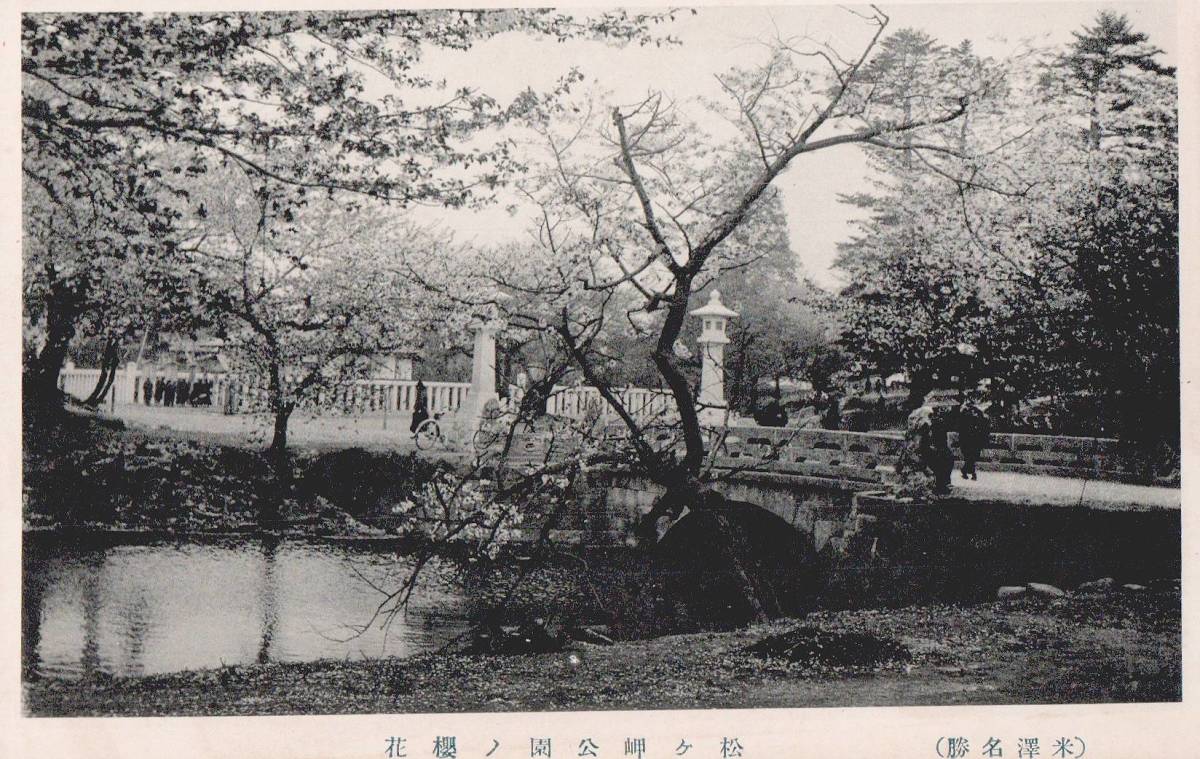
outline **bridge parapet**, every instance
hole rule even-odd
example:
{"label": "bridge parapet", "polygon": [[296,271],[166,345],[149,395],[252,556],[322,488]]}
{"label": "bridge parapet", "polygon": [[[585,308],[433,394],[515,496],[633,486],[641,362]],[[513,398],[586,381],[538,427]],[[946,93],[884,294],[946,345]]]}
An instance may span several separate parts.
{"label": "bridge parapet", "polygon": [[[986,447],[981,451],[979,469],[983,471],[1000,471],[1107,480],[1133,480],[1138,476],[1131,465],[1125,446],[1118,439],[1007,433],[991,434]],[[950,445],[958,450],[957,434],[950,434]]]}
{"label": "bridge parapet", "polygon": [[[835,430],[737,425],[715,431],[712,440],[720,446],[713,461],[717,468],[759,472],[767,472],[873,483],[883,482],[894,468],[903,444],[903,436],[897,432],[858,432]],[[992,434],[979,459],[979,470],[1120,481],[1137,480],[1139,475],[1130,463],[1126,447],[1118,439],[1008,433]],[[958,461],[962,460],[956,433],[950,433],[948,440]],[[655,441],[669,445],[673,438],[668,431],[650,437]]]}
{"label": "bridge parapet", "polygon": [[720,441],[715,463],[717,467],[750,471],[767,471],[805,476],[831,478],[848,481],[881,482],[885,472],[893,468],[903,442],[899,436],[882,433],[865,433],[831,430],[739,426],[730,428]]}

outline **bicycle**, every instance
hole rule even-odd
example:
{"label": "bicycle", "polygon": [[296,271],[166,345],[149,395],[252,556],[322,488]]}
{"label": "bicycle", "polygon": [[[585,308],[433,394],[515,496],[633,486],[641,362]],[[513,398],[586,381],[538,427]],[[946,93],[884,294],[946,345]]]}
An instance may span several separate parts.
{"label": "bicycle", "polygon": [[[472,434],[471,447],[478,455],[499,447],[502,443],[506,434],[505,422],[512,416],[493,400],[485,406],[478,427]],[[457,425],[443,422],[443,412],[438,412],[420,424],[413,434],[417,449],[424,451],[437,447],[450,448],[450,441],[445,428],[449,427],[451,433],[457,437],[462,433]]]}
{"label": "bicycle", "polygon": [[472,446],[477,454],[481,454],[500,445],[504,439],[506,430],[503,422],[509,417],[496,400],[490,400],[484,407],[478,427],[472,435]]}
{"label": "bicycle", "polygon": [[441,413],[436,413],[434,416],[422,422],[413,433],[414,440],[418,449],[424,451],[429,450],[436,446],[447,447],[447,440],[440,423]]}

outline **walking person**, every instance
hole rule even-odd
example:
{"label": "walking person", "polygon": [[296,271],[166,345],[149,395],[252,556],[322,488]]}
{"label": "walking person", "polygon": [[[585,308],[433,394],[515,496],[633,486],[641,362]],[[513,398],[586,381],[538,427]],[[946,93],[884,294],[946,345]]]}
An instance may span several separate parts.
{"label": "walking person", "polygon": [[953,455],[947,443],[948,426],[945,411],[926,404],[914,410],[907,419],[905,438],[896,466],[896,471],[906,489],[918,492],[929,490],[935,495],[949,494],[953,463]]}
{"label": "walking person", "polygon": [[426,387],[422,381],[418,380],[415,387],[415,396],[412,420],[410,426],[410,432],[415,433],[422,423],[429,419],[428,400]]}
{"label": "walking person", "polygon": [[942,407],[933,409],[931,421],[923,445],[925,460],[935,479],[934,490],[935,495],[947,495],[950,491],[952,474],[954,466],[954,457],[948,442],[948,435],[951,424],[951,408]]}
{"label": "walking person", "polygon": [[989,439],[989,420],[973,393],[960,407],[958,413],[958,440],[963,459],[961,474],[963,479],[978,480],[976,467],[981,451]]}

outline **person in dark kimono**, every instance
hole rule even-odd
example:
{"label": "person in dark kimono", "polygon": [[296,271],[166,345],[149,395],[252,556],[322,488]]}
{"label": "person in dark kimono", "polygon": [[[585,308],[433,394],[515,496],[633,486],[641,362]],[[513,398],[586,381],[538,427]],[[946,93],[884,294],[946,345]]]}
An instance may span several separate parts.
{"label": "person in dark kimono", "polygon": [[166,407],[171,407],[174,405],[176,390],[176,385],[175,381],[169,380],[164,381],[163,404]]}
{"label": "person in dark kimono", "polygon": [[787,416],[786,412],[780,403],[776,400],[772,400],[754,414],[754,419],[758,425],[768,427],[784,427],[787,423]]}
{"label": "person in dark kimono", "polygon": [[162,405],[164,401],[166,386],[165,377],[161,376],[156,377],[153,397],[155,404]]}
{"label": "person in dark kimono", "polygon": [[946,410],[929,405],[923,405],[912,412],[907,421],[904,443],[897,461],[896,470],[906,490],[918,492],[929,490],[936,495],[944,495],[949,493],[954,460],[947,439],[949,428]]}
{"label": "person in dark kimono", "polygon": [[212,401],[211,397],[212,387],[212,382],[206,379],[202,379],[196,382],[195,390],[192,395],[191,402],[193,406],[206,406],[211,405]]}
{"label": "person in dark kimono", "polygon": [[143,381],[142,386],[142,399],[145,405],[150,406],[153,400],[154,384],[150,378],[146,377]]}
{"label": "person in dark kimono", "polygon": [[836,430],[840,429],[842,420],[840,398],[835,394],[830,394],[827,406],[821,417],[821,423],[823,428],[829,430]]}
{"label": "person in dark kimono", "polygon": [[963,457],[962,474],[963,479],[977,480],[976,465],[981,451],[988,441],[990,429],[989,419],[974,397],[969,397],[958,410],[958,437],[959,447]]}
{"label": "person in dark kimono", "polygon": [[415,387],[415,399],[412,420],[410,426],[410,432],[415,433],[422,423],[429,419],[428,400],[426,387],[422,381],[418,380]]}
{"label": "person in dark kimono", "polygon": [[935,480],[934,493],[938,495],[945,495],[949,493],[954,465],[954,457],[948,442],[948,435],[951,425],[951,408],[935,408],[923,447],[923,457]]}
{"label": "person in dark kimono", "polygon": [[176,389],[175,400],[178,405],[186,405],[189,398],[190,384],[187,378],[183,377],[179,377],[176,381]]}

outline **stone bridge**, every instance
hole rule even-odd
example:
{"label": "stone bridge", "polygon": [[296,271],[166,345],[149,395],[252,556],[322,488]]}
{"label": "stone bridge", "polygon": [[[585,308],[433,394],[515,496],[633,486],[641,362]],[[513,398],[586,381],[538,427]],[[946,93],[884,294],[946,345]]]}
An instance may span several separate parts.
{"label": "stone bridge", "polygon": [[[769,511],[807,537],[815,550],[821,551],[832,538],[843,534],[853,523],[857,498],[865,483],[842,482],[825,478],[764,472],[741,472],[713,482],[713,488],[731,501],[746,503]],[[618,473],[598,475],[581,523],[586,543],[617,544],[628,540],[641,517],[650,510],[656,498],[663,493],[663,488],[647,478]]]}
{"label": "stone bridge", "polygon": [[[849,485],[879,485],[894,469],[903,441],[902,434],[885,432],[860,432],[786,427],[776,428],[747,425],[713,430],[710,434],[711,463],[716,471],[761,472],[834,480]],[[1117,439],[1005,433],[992,434],[980,455],[978,470],[1122,482],[1138,478]],[[565,453],[552,450],[554,433],[530,432],[517,435],[509,459],[520,464],[534,464]],[[671,446],[673,433],[665,429],[650,439],[660,446]],[[949,435],[949,442],[957,460],[961,461],[956,432]],[[619,437],[620,429],[611,427],[612,436]]]}
{"label": "stone bridge", "polygon": [[[809,538],[812,546],[818,552],[889,512],[886,490],[903,440],[899,434],[740,426],[713,433],[711,445],[716,449],[709,461],[713,487],[731,501],[751,503],[770,512]],[[1094,494],[1121,487],[1113,509],[1133,511],[1143,508],[1178,508],[1178,489],[1116,484],[1135,477],[1120,454],[1118,440],[1014,434],[995,434],[983,452],[979,470],[1006,474],[1009,493],[1003,488],[956,490],[956,498],[991,503],[1052,505],[1054,489],[1086,488],[1089,480]],[[646,477],[619,471],[595,472],[585,504],[567,517],[562,537],[598,544],[618,544],[629,540],[640,517],[648,512],[663,488]],[[527,433],[517,437],[510,462],[532,465],[564,454],[548,450],[548,434]],[[671,432],[663,430],[657,442],[669,445]],[[1059,505],[1074,505],[1074,494],[1059,500]],[[950,441],[958,454],[954,435]]]}

